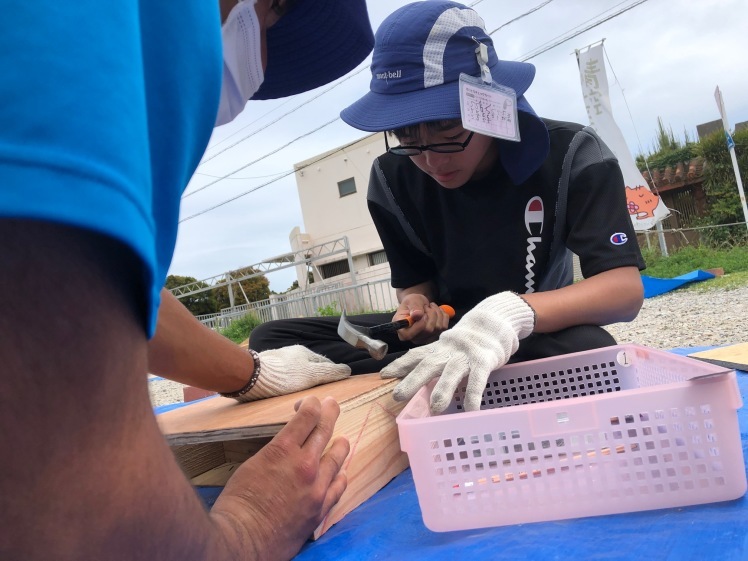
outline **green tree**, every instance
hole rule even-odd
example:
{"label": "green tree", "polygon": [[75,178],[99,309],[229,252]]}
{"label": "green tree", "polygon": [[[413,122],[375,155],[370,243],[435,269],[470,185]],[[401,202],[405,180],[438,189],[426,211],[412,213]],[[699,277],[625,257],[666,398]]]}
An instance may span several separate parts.
{"label": "green tree", "polygon": [[[291,285],[284,293],[290,292],[294,290],[299,289],[300,287],[298,280],[294,280]],[[312,272],[307,272],[307,285],[310,285],[314,283],[314,276]]]}
{"label": "green tree", "polygon": [[[261,274],[241,281],[241,289],[238,282],[233,284],[233,289],[235,305],[247,304],[244,298],[245,293],[249,302],[255,302],[268,299],[270,295],[269,282],[265,275]],[[227,286],[222,286],[214,289],[219,310],[230,307],[230,300]],[[231,276],[235,278],[251,274],[258,272],[251,267],[230,271]]]}
{"label": "green tree", "polygon": [[[726,143],[724,132],[719,130],[703,140],[698,144],[697,153],[706,159],[703,184],[707,199],[707,214],[704,219],[704,224],[713,225],[736,223],[745,221],[731,158]],[[729,246],[748,243],[745,224],[728,228],[708,229],[702,233],[702,240],[713,246]],[[748,174],[748,128],[734,133],[735,149],[741,176],[744,182]]]}
{"label": "green tree", "polygon": [[[219,312],[213,289],[202,292],[181,298],[180,301],[195,316]],[[196,283],[201,289],[209,286],[202,282],[198,282],[195,278],[186,276],[169,275],[166,280],[165,286],[166,290],[192,283]]]}

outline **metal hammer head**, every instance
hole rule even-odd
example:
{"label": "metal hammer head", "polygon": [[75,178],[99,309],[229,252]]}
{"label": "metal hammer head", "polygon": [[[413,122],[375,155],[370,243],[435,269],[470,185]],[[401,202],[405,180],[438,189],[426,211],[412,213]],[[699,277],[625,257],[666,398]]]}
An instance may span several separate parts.
{"label": "metal hammer head", "polygon": [[377,360],[383,359],[388,350],[388,345],[384,342],[370,337],[362,331],[363,328],[359,328],[355,326],[348,321],[344,310],[343,309],[340,319],[337,332],[340,337],[347,342],[355,347],[367,350],[372,357]]}

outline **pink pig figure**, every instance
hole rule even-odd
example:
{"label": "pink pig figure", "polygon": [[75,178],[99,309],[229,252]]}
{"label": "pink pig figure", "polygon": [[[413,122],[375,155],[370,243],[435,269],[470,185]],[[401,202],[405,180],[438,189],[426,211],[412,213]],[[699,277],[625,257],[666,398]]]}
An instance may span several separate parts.
{"label": "pink pig figure", "polygon": [[643,185],[639,185],[634,188],[626,186],[627,207],[630,215],[635,215],[639,221],[654,216],[654,210],[657,206],[659,202],[659,196],[653,193]]}

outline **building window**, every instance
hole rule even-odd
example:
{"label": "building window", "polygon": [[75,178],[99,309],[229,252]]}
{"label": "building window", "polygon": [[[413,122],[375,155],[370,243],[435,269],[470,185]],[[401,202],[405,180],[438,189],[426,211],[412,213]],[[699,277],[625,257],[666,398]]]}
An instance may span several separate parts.
{"label": "building window", "polygon": [[347,259],[346,260],[342,260],[324,264],[319,266],[319,270],[324,280],[325,279],[344,274],[350,272],[349,263]]}
{"label": "building window", "polygon": [[369,266],[373,266],[389,262],[388,261],[387,256],[384,250],[383,250],[367,254],[368,262]]}
{"label": "building window", "polygon": [[354,178],[351,178],[338,182],[339,195],[342,197],[355,193],[356,193],[356,187]]}

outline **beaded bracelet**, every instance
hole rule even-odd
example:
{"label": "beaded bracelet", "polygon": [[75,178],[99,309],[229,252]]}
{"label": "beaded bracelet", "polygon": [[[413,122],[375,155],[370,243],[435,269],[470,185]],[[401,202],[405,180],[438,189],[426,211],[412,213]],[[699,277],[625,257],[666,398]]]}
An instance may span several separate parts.
{"label": "beaded bracelet", "polygon": [[254,367],[253,372],[249,380],[245,386],[236,392],[224,393],[220,393],[221,396],[225,397],[238,399],[248,392],[253,388],[259,377],[260,373],[260,361],[259,354],[255,351],[251,349],[248,349],[249,354],[251,355],[254,363]]}

